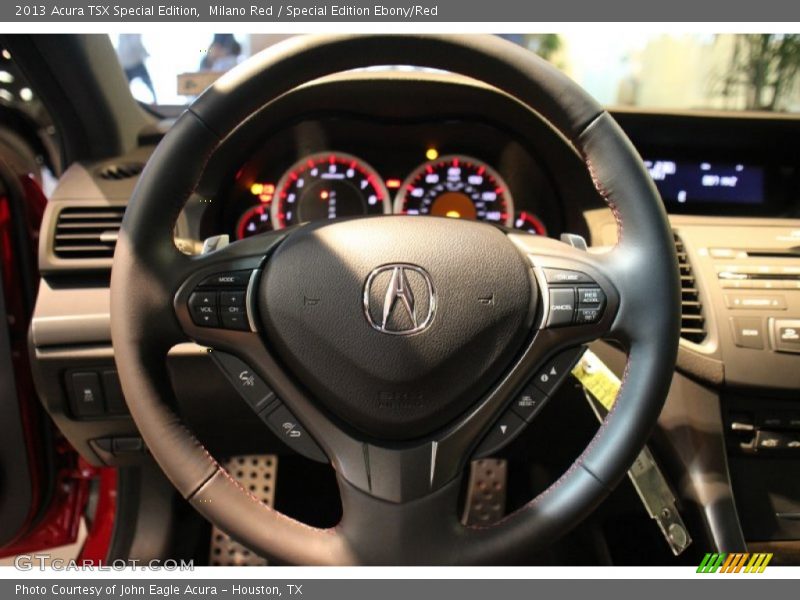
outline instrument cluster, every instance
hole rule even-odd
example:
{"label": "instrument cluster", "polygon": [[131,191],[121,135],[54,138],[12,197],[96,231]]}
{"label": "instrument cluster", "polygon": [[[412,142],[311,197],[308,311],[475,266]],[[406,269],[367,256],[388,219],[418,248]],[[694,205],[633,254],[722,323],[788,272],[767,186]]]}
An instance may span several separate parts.
{"label": "instrument cluster", "polygon": [[314,153],[304,156],[288,168],[276,182],[261,180],[257,170],[241,171],[237,177],[238,203],[242,207],[235,222],[233,237],[239,239],[309,221],[367,215],[390,214],[426,215],[482,221],[515,228],[539,235],[547,235],[547,230],[541,219],[531,210],[515,210],[515,203],[509,186],[495,168],[478,158],[460,154],[439,155],[434,148],[426,150],[426,160],[413,169],[404,180],[397,178],[384,179],[367,161],[348,153],[332,151]]}

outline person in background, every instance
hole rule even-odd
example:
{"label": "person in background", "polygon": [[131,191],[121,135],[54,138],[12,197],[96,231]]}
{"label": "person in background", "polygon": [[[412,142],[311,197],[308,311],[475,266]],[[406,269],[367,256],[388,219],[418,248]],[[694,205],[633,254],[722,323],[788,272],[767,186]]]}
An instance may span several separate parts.
{"label": "person in background", "polygon": [[238,43],[233,34],[214,34],[213,39],[200,65],[200,71],[225,71],[229,70],[237,65],[239,61],[239,57],[242,51],[241,45]]}
{"label": "person in background", "polygon": [[146,66],[145,62],[149,55],[142,42],[142,38],[141,34],[120,34],[117,52],[120,63],[130,84],[137,78],[141,80],[149,90],[153,98],[153,104],[156,104],[156,93],[150,75]]}

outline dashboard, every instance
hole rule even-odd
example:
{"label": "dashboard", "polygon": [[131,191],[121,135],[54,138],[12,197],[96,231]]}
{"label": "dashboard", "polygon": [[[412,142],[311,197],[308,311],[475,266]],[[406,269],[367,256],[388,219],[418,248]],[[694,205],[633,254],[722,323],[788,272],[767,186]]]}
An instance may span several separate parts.
{"label": "dashboard", "polygon": [[223,208],[211,211],[202,233],[226,233],[234,240],[309,221],[380,214],[427,215],[483,221],[544,236],[558,229],[561,219],[558,196],[546,168],[536,158],[535,151],[514,136],[495,127],[464,117],[446,122],[382,123],[362,117],[333,115],[303,122],[276,132],[226,178],[214,200]]}
{"label": "dashboard", "polygon": [[[764,508],[777,497],[788,514],[800,514],[800,484],[785,475],[785,464],[800,465],[800,437],[796,404],[800,376],[797,331],[800,326],[800,144],[800,119],[698,113],[676,114],[616,110],[613,115],[642,156],[663,199],[675,236],[681,268],[683,319],[674,388],[661,421],[680,479],[698,504],[725,491],[709,518],[736,538],[720,547],[736,547],[740,525],[730,493],[747,518],[741,523],[747,540],[800,540],[800,525]],[[448,74],[348,73],[294,89],[254,116],[219,145],[177,222],[175,236],[184,252],[199,253],[208,237],[226,235],[235,240],[313,220],[368,215],[397,214],[472,219],[555,237],[567,232],[584,236],[592,247],[617,244],[617,225],[574,148],[531,110],[490,87]],[[141,134],[139,147],[104,162],[72,164],[50,200],[42,229],[39,262],[42,275],[31,334],[33,362],[40,394],[51,416],[80,453],[96,464],[141,464],[142,455],[114,450],[116,442],[141,442],[120,395],[111,347],[108,281],[117,231],[141,169],[171,122]],[[265,433],[203,350],[190,344],[174,348],[169,361],[178,410],[216,453],[242,453]],[[106,398],[103,411],[81,415],[73,379],[89,375]],[[222,439],[218,425],[223,418],[236,423],[239,440]],[[606,344],[604,360],[621,372],[625,361]],[[131,174],[124,178],[104,176],[111,168]]]}
{"label": "dashboard", "polygon": [[[548,235],[547,219],[553,229],[554,211],[550,204],[558,198],[542,167],[519,146],[494,139],[496,145],[505,145],[505,156],[484,160],[468,154],[451,152],[441,155],[437,143],[425,140],[444,138],[431,132],[437,127],[427,127],[417,140],[409,139],[405,157],[394,148],[388,157],[382,152],[372,158],[382,167],[380,173],[370,161],[350,153],[333,150],[310,152],[285,168],[286,159],[272,160],[270,143],[237,171],[233,181],[221,197],[226,206],[223,229],[235,240],[309,221],[384,214],[425,215],[483,221],[540,235]],[[669,158],[654,159],[645,158],[644,162],[667,208],[676,212],[746,210],[759,211],[776,200],[776,178],[764,165]],[[510,184],[490,162],[496,162],[514,184]],[[422,162],[413,166],[415,150]],[[499,134],[490,130],[483,133],[490,138]],[[486,155],[488,142],[480,153]],[[455,129],[469,126],[461,122]]]}
{"label": "dashboard", "polygon": [[[393,73],[376,78],[358,74],[326,79],[300,89],[271,106],[271,120],[259,113],[223,143],[211,160],[195,196],[188,203],[179,237],[197,241],[225,233],[233,240],[313,220],[382,214],[428,215],[484,221],[555,238],[565,231],[591,237],[585,211],[604,207],[579,156],[569,144],[533,112],[495,90],[463,78],[422,73]],[[793,136],[783,123],[755,117],[730,120],[717,115],[670,115],[617,111],[614,115],[639,150],[669,213],[712,216],[797,217],[800,176],[796,147],[772,142]]]}
{"label": "dashboard", "polygon": [[565,231],[589,235],[582,213],[588,207],[602,206],[590,178],[574,149],[536,113],[495,89],[464,78],[434,73],[385,72],[353,73],[323,79],[292,91],[255,115],[228,137],[210,158],[201,181],[186,206],[175,235],[190,242],[195,251],[210,236],[227,235],[233,240],[313,220],[384,214],[428,215],[477,220],[557,238]]}

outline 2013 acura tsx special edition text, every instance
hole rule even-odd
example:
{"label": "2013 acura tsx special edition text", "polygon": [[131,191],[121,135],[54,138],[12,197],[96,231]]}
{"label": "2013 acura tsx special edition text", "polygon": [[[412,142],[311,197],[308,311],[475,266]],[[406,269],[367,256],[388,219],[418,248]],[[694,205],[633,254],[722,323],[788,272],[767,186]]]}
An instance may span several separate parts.
{"label": "2013 acura tsx special edition text", "polygon": [[[7,559],[74,541],[71,558],[97,562],[168,560],[210,564],[482,564],[697,565],[707,552],[765,552],[775,564],[800,562],[800,165],[797,73],[765,57],[774,85],[749,79],[741,48],[800,48],[797,35],[645,36],[630,50],[600,36],[350,35],[295,36],[278,43],[268,35],[185,35],[186,54],[147,34],[3,36],[0,223],[4,310],[10,316],[0,338],[0,369],[12,376],[2,396],[0,548]],[[593,77],[598,54],[616,77]]]}

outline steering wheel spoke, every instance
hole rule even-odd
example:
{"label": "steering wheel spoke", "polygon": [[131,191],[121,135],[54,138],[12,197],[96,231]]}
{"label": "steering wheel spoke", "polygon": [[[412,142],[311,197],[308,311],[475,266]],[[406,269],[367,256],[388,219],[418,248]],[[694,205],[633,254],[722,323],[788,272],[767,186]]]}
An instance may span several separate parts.
{"label": "steering wheel spoke", "polygon": [[460,480],[454,480],[434,492],[419,498],[402,503],[388,502],[353,486],[346,481],[340,480],[339,486],[342,502],[343,516],[336,530],[356,555],[356,561],[362,564],[384,565],[399,564],[439,564],[446,560],[450,564],[459,564],[458,551],[466,532],[458,518]]}

